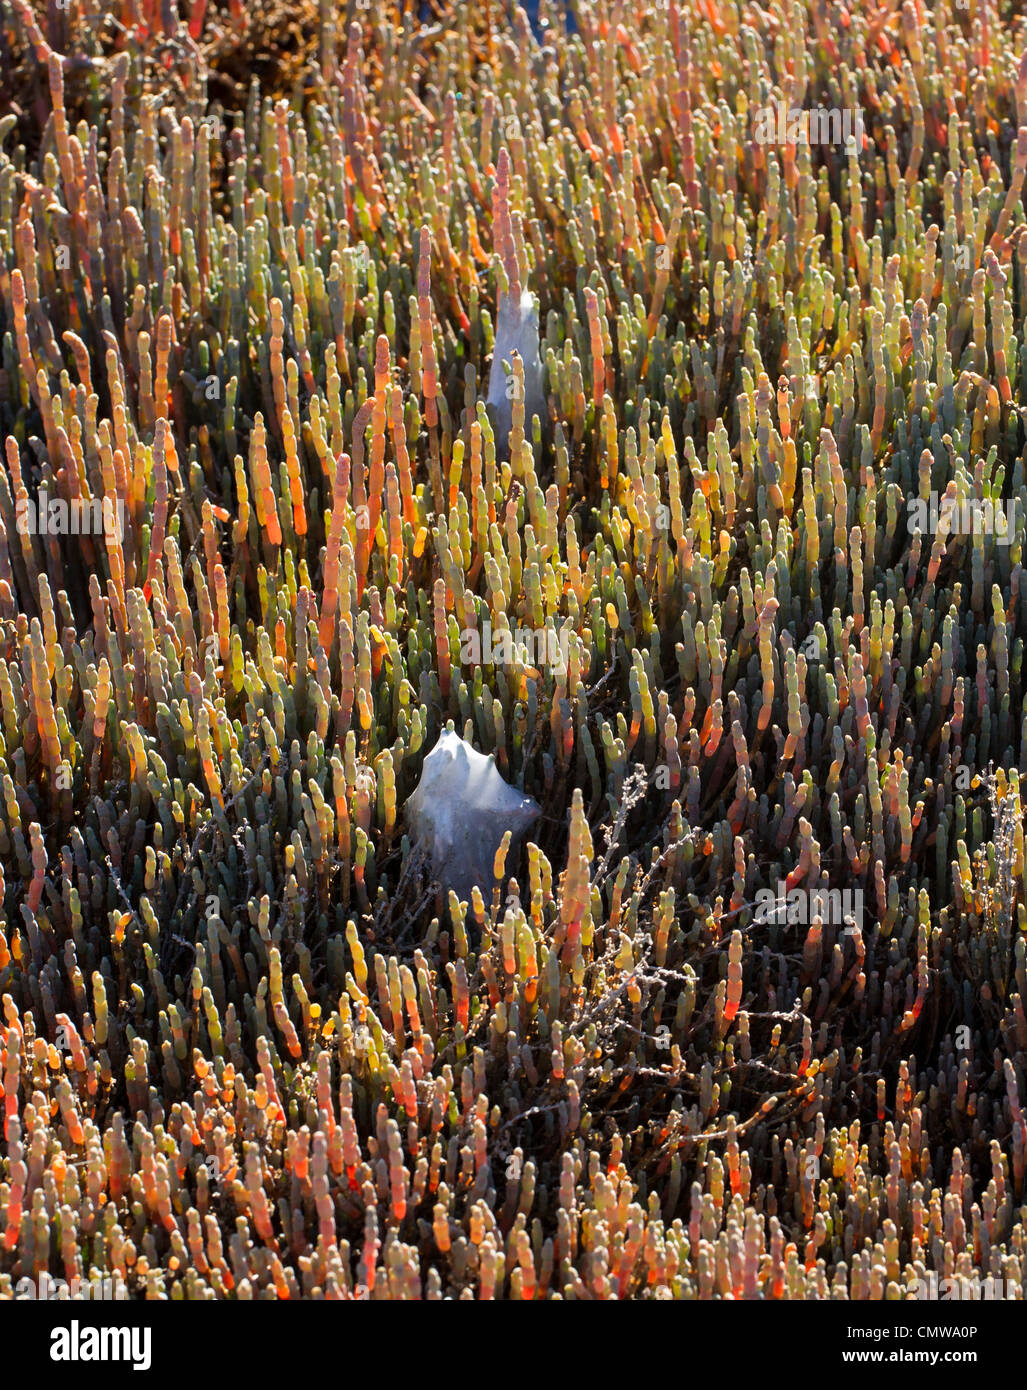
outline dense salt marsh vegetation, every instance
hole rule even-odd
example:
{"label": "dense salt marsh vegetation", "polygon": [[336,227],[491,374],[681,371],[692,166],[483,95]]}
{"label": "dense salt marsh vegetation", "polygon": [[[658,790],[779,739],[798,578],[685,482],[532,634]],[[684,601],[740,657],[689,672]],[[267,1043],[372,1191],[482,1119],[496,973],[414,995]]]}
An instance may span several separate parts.
{"label": "dense salt marsh vegetation", "polygon": [[[187,0],[0,0],[0,1299],[26,1278],[113,1279],[134,1298],[900,1299],[936,1279],[991,1279],[1019,1298],[1027,1287],[1027,865],[1024,852],[1027,382],[1027,20],[994,0],[866,5],[830,0],[575,0],[572,24],[543,0],[535,23],[511,5]],[[485,756],[533,815],[464,896],[445,889],[406,809],[429,753],[448,731]]]}

